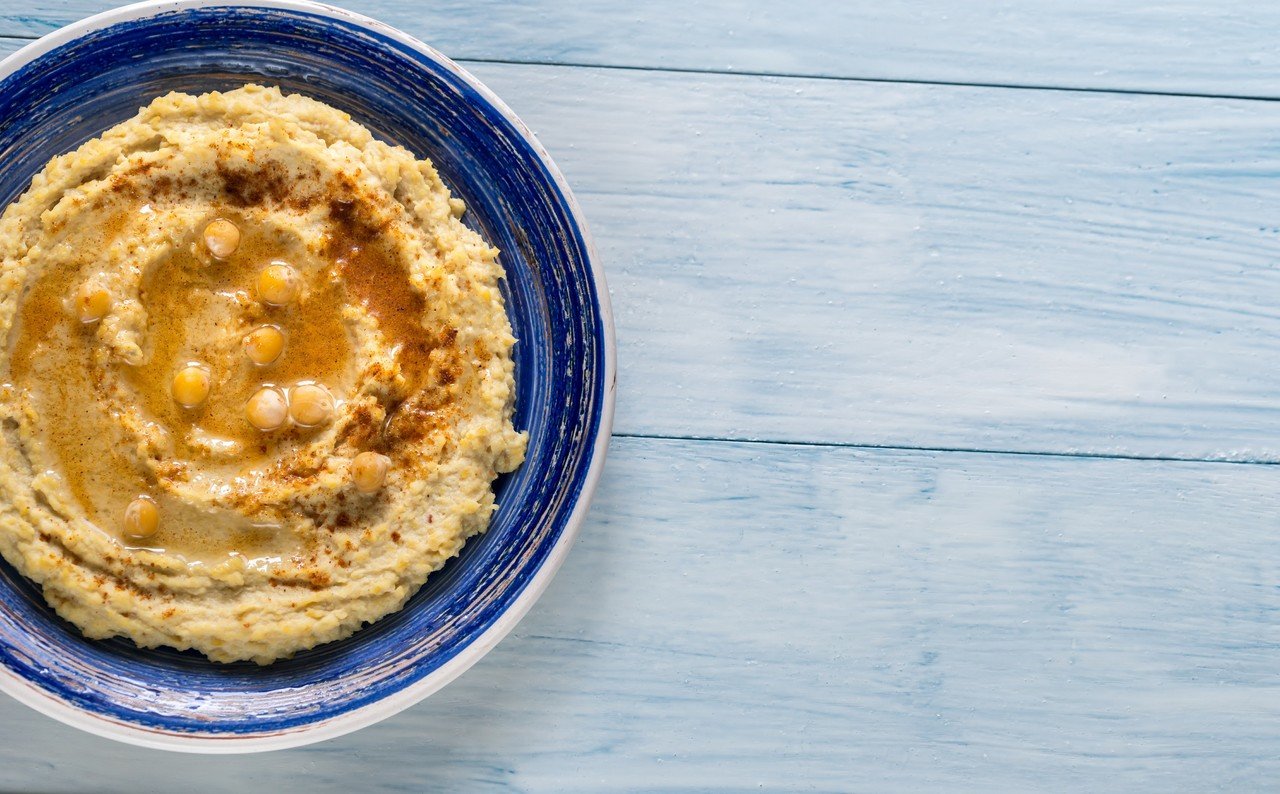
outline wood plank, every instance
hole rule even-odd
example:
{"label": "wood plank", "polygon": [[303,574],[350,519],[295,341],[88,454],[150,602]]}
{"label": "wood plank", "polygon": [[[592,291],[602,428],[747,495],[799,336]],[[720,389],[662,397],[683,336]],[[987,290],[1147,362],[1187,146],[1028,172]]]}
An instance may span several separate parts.
{"label": "wood plank", "polygon": [[475,64],[475,71],[534,126],[579,193],[608,268],[620,338],[620,433],[736,437],[886,445],[1280,461],[1280,367],[1280,275],[1276,268],[1280,106],[1263,102],[656,74]]}
{"label": "wood plank", "polygon": [[767,439],[875,445],[1280,461],[1280,367],[1280,275],[1276,270],[1280,106],[1263,102],[665,74],[572,68],[471,64],[539,132],[581,198],[610,276],[620,338],[620,398],[617,430],[625,434]]}
{"label": "wood plank", "polygon": [[[518,3],[486,1],[351,0],[344,5],[401,28],[457,58],[711,70],[760,71],[829,76],[1185,92],[1276,97],[1280,49],[1271,33],[1280,26],[1280,6],[1239,1],[1171,4],[1149,0],[978,0],[964,4],[935,0],[871,4],[803,0],[783,4],[759,2],[694,3],[660,0],[631,9],[608,0],[568,3],[534,0]],[[113,0],[10,0],[0,11],[0,34],[34,36],[118,4]]]}
{"label": "wood plank", "polygon": [[72,791],[91,779],[104,792],[170,789],[197,780],[211,792],[290,786],[305,769],[309,786],[325,791],[358,773],[369,788],[565,790],[706,789],[927,790],[1266,790],[1280,783],[1280,630],[1280,536],[1269,529],[1280,508],[1275,469],[1261,466],[924,453],[625,439],[616,441],[598,500],[581,539],[553,586],[515,634],[447,690],[386,723],[313,748],[248,758],[194,758],[139,751],[81,735],[0,698],[0,789]]}
{"label": "wood plank", "polygon": [[30,42],[30,40],[8,36],[0,36],[0,59],[16,51]]}

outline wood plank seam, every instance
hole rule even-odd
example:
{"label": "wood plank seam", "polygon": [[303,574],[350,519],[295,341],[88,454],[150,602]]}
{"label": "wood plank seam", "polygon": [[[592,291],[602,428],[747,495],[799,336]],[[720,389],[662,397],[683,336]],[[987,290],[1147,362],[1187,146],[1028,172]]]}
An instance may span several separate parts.
{"label": "wood plank seam", "polygon": [[[479,64],[596,69],[630,72],[647,72],[704,76],[732,76],[792,80],[811,80],[828,82],[1000,89],[1023,91],[1047,91],[1075,93],[1190,98],[1272,102],[1280,100],[1280,96],[1256,94],[1206,93],[1149,89],[1134,89],[1066,86],[1049,84],[935,80],[915,78],[874,77],[763,70],[747,70],[682,67],[659,67],[591,62],[484,58],[455,58],[455,62],[462,64]],[[0,35],[0,40],[30,42],[39,37],[20,35]]]}
{"label": "wood plank seam", "polygon": [[461,63],[601,69],[630,72],[650,72],[707,76],[731,76],[844,83],[855,83],[1001,89],[1028,91],[1047,91],[1092,94],[1102,94],[1258,101],[1270,102],[1280,100],[1280,96],[1253,94],[1205,93],[1146,89],[1134,89],[1066,86],[1049,84],[938,80],[932,79],[875,77],[761,70],[718,69],[683,67],[657,67],[586,62],[481,58],[454,59]]}
{"label": "wood plank seam", "polygon": [[1057,459],[1112,460],[1165,463],[1220,464],[1255,466],[1278,466],[1280,461],[1264,459],[1223,458],[1126,454],[1122,453],[1053,451],[947,446],[879,444],[853,442],[790,440],[760,438],[614,432],[611,439],[625,439],[754,445],[801,448],[866,450],[870,451],[1007,456]]}
{"label": "wood plank seam", "polygon": [[[640,437],[804,441],[866,448],[952,450],[1212,462],[1280,462],[1280,453],[1260,446],[1275,438],[1274,386],[1252,357],[1269,355],[1276,315],[1267,299],[1274,249],[1264,201],[1241,202],[1267,183],[1269,161],[1239,162],[1240,152],[1268,153],[1271,106],[1249,102],[1247,114],[1156,98],[1092,97],[862,85],[827,80],[805,88],[769,79],[701,79],[649,71],[485,65],[471,61],[497,92],[533,105],[519,111],[549,143],[584,202],[616,288],[620,337],[624,343],[623,392],[640,398],[621,407],[619,429]],[[695,382],[703,351],[683,362],[647,352],[672,317],[654,297],[670,293],[663,278],[704,291],[751,260],[736,226],[717,233],[707,219],[733,217],[745,228],[808,230],[817,244],[799,256],[785,250],[775,262],[776,276],[749,275],[710,319],[716,351],[742,361],[731,382],[782,388],[733,403],[716,423],[697,427],[675,420],[691,405],[733,397],[731,390],[647,390],[654,382]],[[815,347],[803,314],[820,316],[875,351],[853,375],[826,376],[832,349]],[[622,100],[599,100],[586,117],[618,120],[607,135],[581,133],[582,96],[630,96],[637,87],[654,89],[656,104],[672,111],[665,123],[645,128]],[[759,337],[755,297],[766,282],[787,278],[788,326],[768,340]],[[751,122],[782,130],[795,145],[785,154],[767,141],[720,128],[718,106],[748,101]],[[648,230],[619,221],[635,214],[634,194],[653,196],[654,215],[680,232],[675,246],[653,247]],[[975,330],[932,352],[913,343],[936,336],[930,323],[896,327],[920,301],[951,328]],[[1083,231],[1046,257],[1040,247],[1044,232]],[[617,155],[623,135],[649,141],[630,160]],[[984,406],[1015,399],[1013,415],[988,418]],[[927,138],[941,106],[950,114],[946,133]],[[872,296],[888,297],[855,317],[845,310]],[[1109,365],[1082,384],[1077,373],[1099,361]],[[966,367],[931,372],[959,352]],[[795,365],[808,381],[799,382],[781,367]],[[1046,119],[1065,132],[1044,135]],[[999,152],[985,151],[990,139],[1004,142]],[[1029,380],[1028,361],[1046,376]],[[785,100],[789,115],[769,111]],[[1157,414],[1167,395],[1174,409]]]}

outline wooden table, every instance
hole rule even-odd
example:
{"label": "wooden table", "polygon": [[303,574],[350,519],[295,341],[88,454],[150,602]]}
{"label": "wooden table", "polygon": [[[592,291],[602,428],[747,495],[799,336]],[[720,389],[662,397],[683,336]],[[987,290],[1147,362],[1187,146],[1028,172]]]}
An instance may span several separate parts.
{"label": "wooden table", "polygon": [[[1260,790],[1280,784],[1280,437],[1280,103],[1280,61],[1280,8],[1263,4],[1085,0],[905,0],[899,3],[615,2],[353,0],[351,6],[407,30],[463,62],[532,125],[580,196],[610,278],[620,347],[619,411],[608,467],[583,535],[553,586],[511,637],[448,689],[393,719],[341,739],[294,751],[238,758],[190,757],[136,749],[87,736],[0,698],[0,788],[16,790],[477,790],[796,789],[839,790]],[[109,5],[101,0],[4,0],[0,18],[3,51]]]}

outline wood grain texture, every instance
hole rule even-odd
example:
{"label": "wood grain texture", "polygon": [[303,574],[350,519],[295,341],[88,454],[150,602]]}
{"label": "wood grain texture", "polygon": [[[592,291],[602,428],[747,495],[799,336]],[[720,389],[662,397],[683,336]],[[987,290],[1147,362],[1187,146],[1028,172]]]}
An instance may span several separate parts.
{"label": "wood grain texture", "polygon": [[1276,265],[1280,106],[1263,102],[679,75],[483,65],[475,71],[530,122],[564,169],[593,224],[613,290],[621,350],[618,430],[623,433],[777,439],[886,445],[1258,460],[1280,460],[1280,367],[1280,274]]}
{"label": "wood grain texture", "polygon": [[0,59],[16,51],[30,42],[31,40],[9,36],[0,36]]}
{"label": "wood grain texture", "polygon": [[60,792],[91,782],[102,791],[200,790],[238,792],[305,785],[321,792],[358,780],[370,790],[797,790],[1080,791],[1265,790],[1280,784],[1280,632],[1280,537],[1269,528],[1280,507],[1276,469],[1259,466],[875,451],[744,444],[620,439],[584,533],[553,586],[513,636],[447,690],[386,723],[309,749],[243,758],[197,758],[142,751],[81,735],[0,698],[0,789]]}
{"label": "wood grain texture", "polygon": [[[552,588],[514,634],[453,686],[396,718],[338,741],[268,756],[202,759],[143,751],[82,735],[0,697],[0,791],[203,789],[307,789],[585,790],[1269,790],[1280,784],[1280,539],[1269,528],[1280,504],[1275,466],[627,438],[648,435],[1280,462],[1277,223],[1280,106],[1256,102],[467,63],[535,128],[581,198],[610,276],[620,342],[619,433],[589,525]],[[432,3],[386,0],[357,7],[462,58],[1274,96],[1276,9],[1230,4],[1007,2],[862,4],[655,4],[620,14],[615,3]],[[0,7],[0,34],[34,36],[109,4],[20,0]],[[0,36],[0,54],[24,42]]]}
{"label": "wood grain texture", "polygon": [[[960,4],[943,0],[907,0],[891,3],[848,3],[813,0],[786,3],[750,2],[694,3],[665,0],[627,7],[608,0],[573,3],[533,0],[519,2],[384,0],[351,1],[341,4],[401,28],[456,58],[735,71],[760,71],[847,77],[1276,96],[1280,48],[1271,32],[1280,27],[1280,7],[1237,0],[1216,3],[1086,0],[981,0]],[[34,36],[118,4],[113,0],[19,0],[0,8],[0,34]]]}
{"label": "wood grain texture", "polygon": [[875,445],[1280,461],[1280,366],[1280,271],[1276,268],[1280,106],[1264,102],[666,74],[573,68],[470,64],[538,132],[580,196],[609,273],[619,333],[621,386],[617,431],[626,434],[762,439]]}

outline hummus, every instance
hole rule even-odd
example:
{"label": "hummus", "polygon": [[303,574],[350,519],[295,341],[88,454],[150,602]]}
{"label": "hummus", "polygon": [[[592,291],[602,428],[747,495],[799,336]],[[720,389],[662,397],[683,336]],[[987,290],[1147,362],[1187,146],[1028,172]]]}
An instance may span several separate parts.
{"label": "hummus", "polygon": [[527,437],[512,427],[514,341],[498,286],[503,274],[496,251],[462,223],[463,202],[451,197],[431,163],[378,140],[344,113],[311,99],[253,85],[225,93],[167,95],[73,152],[53,159],[0,219],[0,453],[0,555],[41,587],[52,608],[92,638],[128,637],[141,646],[197,650],[215,661],[271,661],[344,636],[400,608],[471,536],[484,531],[495,508],[492,481],[522,463]]}

